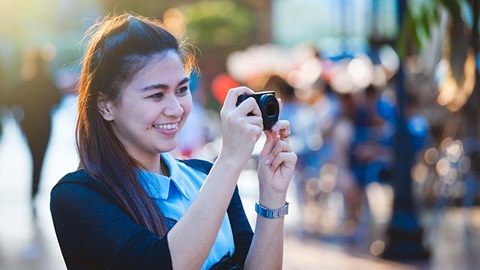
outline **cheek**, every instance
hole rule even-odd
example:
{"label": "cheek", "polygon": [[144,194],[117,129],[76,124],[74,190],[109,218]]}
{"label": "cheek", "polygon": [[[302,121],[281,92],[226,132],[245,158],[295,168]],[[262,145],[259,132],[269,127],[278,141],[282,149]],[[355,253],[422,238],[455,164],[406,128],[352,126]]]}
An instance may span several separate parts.
{"label": "cheek", "polygon": [[185,103],[184,109],[184,113],[187,117],[189,115],[192,110],[193,105],[191,101],[189,103],[188,101],[186,105]]}
{"label": "cheek", "polygon": [[182,105],[183,111],[183,113],[181,121],[181,129],[184,126],[193,108],[193,105],[191,101],[189,102],[182,102],[181,107]]}
{"label": "cheek", "polygon": [[[189,115],[193,108],[193,102],[192,97],[193,96],[189,95],[181,99],[181,105],[184,111],[184,118],[185,118]],[[199,106],[201,105],[196,105]]]}
{"label": "cheek", "polygon": [[155,120],[158,117],[159,111],[158,107],[152,106],[147,105],[149,104],[144,104],[140,106],[133,106],[125,111],[128,118],[132,125],[151,125]]}

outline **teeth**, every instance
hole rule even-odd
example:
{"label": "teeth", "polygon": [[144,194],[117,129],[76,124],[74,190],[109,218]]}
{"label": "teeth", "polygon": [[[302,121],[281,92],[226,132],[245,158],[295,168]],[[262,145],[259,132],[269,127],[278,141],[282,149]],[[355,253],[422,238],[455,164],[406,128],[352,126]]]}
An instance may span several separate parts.
{"label": "teeth", "polygon": [[176,124],[162,124],[154,125],[154,128],[169,130],[176,129],[178,127],[178,123],[174,123]]}

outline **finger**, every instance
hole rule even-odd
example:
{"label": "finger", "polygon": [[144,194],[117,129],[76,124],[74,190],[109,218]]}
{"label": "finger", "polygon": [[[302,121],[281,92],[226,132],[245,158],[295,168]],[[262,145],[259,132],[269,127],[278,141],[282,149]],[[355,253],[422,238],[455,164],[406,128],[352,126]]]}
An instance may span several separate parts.
{"label": "finger", "polygon": [[289,130],[281,130],[279,136],[280,139],[284,141],[289,142],[289,140],[288,139],[291,133],[291,131]]}
{"label": "finger", "polygon": [[287,140],[291,133],[289,121],[285,120],[281,120],[277,121],[272,128],[273,131],[277,131],[280,138],[280,139],[288,142],[288,140]]}
{"label": "finger", "polygon": [[277,101],[279,105],[279,111],[281,111],[283,107],[283,103],[281,98],[277,98]]}
{"label": "finger", "polygon": [[291,152],[293,153],[294,151],[292,146],[286,142],[280,140],[275,136],[275,137],[276,138],[272,139],[273,145],[273,147],[268,148],[270,149],[265,149],[266,151],[265,155],[266,153],[265,163],[266,165],[270,165],[273,161],[280,153],[284,152],[286,153]]}
{"label": "finger", "polygon": [[261,112],[259,107],[257,103],[254,98],[248,98],[240,104],[238,105],[237,110],[243,115],[247,115],[251,113],[255,116],[257,116],[261,117]]}
{"label": "finger", "polygon": [[224,108],[225,106],[233,108],[236,107],[236,104],[238,97],[239,96],[243,94],[254,94],[255,92],[249,88],[244,86],[240,86],[242,87],[238,87],[230,89],[225,100],[224,104]]}
{"label": "finger", "polygon": [[[262,117],[262,114],[260,108],[257,103],[255,99],[253,98],[248,98],[247,100],[253,101],[254,103],[254,107],[252,111],[249,111],[254,115]],[[263,122],[262,120],[262,124],[263,126]]]}
{"label": "finger", "polygon": [[259,129],[258,135],[259,137],[262,133],[263,129],[263,121],[262,117],[258,116],[246,116],[246,121],[247,123],[256,127]]}
{"label": "finger", "polygon": [[276,138],[276,136],[274,132],[275,131],[270,130],[266,130],[263,132],[265,132],[267,139],[272,139]]}
{"label": "finger", "polygon": [[264,132],[266,135],[266,139],[265,143],[261,152],[262,156],[266,156],[270,154],[273,150],[275,146],[275,144],[278,139],[274,132],[270,130],[265,130]]}
{"label": "finger", "polygon": [[295,153],[291,152],[281,152],[274,158],[270,166],[270,167],[272,170],[276,170],[279,166],[284,165],[290,167],[294,167],[295,163],[296,163],[297,157]]}
{"label": "finger", "polygon": [[290,122],[287,120],[278,120],[272,127],[272,131],[273,131],[277,132],[281,130],[290,130]]}
{"label": "finger", "polygon": [[277,155],[278,153],[285,152],[294,152],[293,146],[286,142],[281,140],[278,140],[278,141],[275,145],[271,153],[271,155]]}

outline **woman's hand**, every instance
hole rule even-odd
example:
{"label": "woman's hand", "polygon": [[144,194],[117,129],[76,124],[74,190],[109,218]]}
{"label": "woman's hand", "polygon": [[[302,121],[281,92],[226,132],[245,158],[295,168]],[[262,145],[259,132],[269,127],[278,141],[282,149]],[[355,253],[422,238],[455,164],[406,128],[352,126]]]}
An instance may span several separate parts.
{"label": "woman's hand", "polygon": [[[237,107],[236,104],[238,97],[243,94],[254,94],[254,91],[246,87],[231,88],[228,93],[220,113],[222,130],[222,149],[220,155],[234,160],[243,166],[250,158],[254,148],[255,144],[261,136],[263,129],[263,122],[260,109],[254,98],[249,98],[244,101]],[[252,115],[247,114],[252,113]]]}
{"label": "woman's hand", "polygon": [[280,120],[272,126],[272,130],[265,130],[266,142],[260,154],[258,177],[259,175],[260,195],[259,201],[262,205],[268,208],[275,209],[282,207],[285,203],[286,195],[289,184],[293,176],[297,158],[292,146],[289,144],[290,124],[287,120]]}

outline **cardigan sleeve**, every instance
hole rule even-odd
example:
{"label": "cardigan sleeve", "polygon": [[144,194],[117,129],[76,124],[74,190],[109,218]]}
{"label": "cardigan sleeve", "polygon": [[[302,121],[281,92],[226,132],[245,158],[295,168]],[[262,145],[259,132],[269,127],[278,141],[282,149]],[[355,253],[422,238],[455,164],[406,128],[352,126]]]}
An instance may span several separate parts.
{"label": "cardigan sleeve", "polygon": [[56,234],[66,265],[68,269],[171,269],[172,265],[169,247],[166,234],[162,239],[149,230],[139,225],[134,221],[117,205],[112,197],[101,184],[93,180],[88,181],[82,176],[75,178],[75,176],[79,176],[78,172],[65,177],[52,189],[50,207]]}

